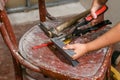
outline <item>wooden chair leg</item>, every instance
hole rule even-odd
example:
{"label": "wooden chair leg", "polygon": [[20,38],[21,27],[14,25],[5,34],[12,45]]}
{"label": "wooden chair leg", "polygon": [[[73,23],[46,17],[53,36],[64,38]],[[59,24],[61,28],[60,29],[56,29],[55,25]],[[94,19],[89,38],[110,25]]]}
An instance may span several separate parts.
{"label": "wooden chair leg", "polygon": [[110,66],[107,71],[107,80],[111,80],[110,75],[110,71],[111,67],[110,69],[111,66]]}
{"label": "wooden chair leg", "polygon": [[42,22],[46,21],[46,11],[45,0],[38,0],[38,5],[39,3],[38,7],[39,5],[39,9],[40,21]]}
{"label": "wooden chair leg", "polygon": [[108,67],[109,65],[107,72],[106,71],[107,75],[106,74],[107,78],[106,80],[111,80],[110,74],[111,70],[111,60],[109,60],[109,62]]}
{"label": "wooden chair leg", "polygon": [[39,8],[40,21],[43,22],[47,21],[46,20],[46,17],[51,20],[55,20],[56,18],[50,15],[46,8],[45,1],[46,0],[38,0]]}
{"label": "wooden chair leg", "polygon": [[47,18],[49,18],[50,20],[54,20],[57,19],[50,14],[49,13],[46,9],[46,14]]}
{"label": "wooden chair leg", "polygon": [[[16,60],[13,56],[12,54],[12,56],[14,67],[16,80],[23,80],[22,73],[22,71],[20,63],[19,64],[18,60]],[[12,47],[9,47],[9,48],[12,53],[12,50],[10,48],[13,48],[13,45],[10,43],[12,43],[9,37],[8,38],[7,30],[5,28],[4,24],[3,25],[1,22],[0,31],[2,35],[3,39],[7,45],[8,46],[8,45]],[[14,46],[14,51],[16,49]],[[7,42],[7,40],[8,40],[8,41]],[[7,44],[7,43],[8,43],[9,44]]]}
{"label": "wooden chair leg", "polygon": [[16,80],[23,80],[23,77],[21,65],[13,56],[13,62],[15,75]]}

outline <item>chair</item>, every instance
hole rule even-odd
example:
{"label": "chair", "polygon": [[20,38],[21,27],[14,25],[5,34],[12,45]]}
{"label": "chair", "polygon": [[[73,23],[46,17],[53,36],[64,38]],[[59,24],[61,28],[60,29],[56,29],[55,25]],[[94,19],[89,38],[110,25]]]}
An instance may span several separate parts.
{"label": "chair", "polygon": [[[19,46],[16,41],[16,40],[12,27],[8,18],[5,10],[1,11],[0,12],[0,19],[2,24],[0,26],[0,31],[4,40],[10,51],[13,59],[14,66],[16,78],[16,80],[23,80],[22,70],[21,66],[23,65],[24,67],[36,72],[41,73],[42,73],[45,75],[55,78],[63,80],[69,80],[67,79],[74,80],[88,79],[87,80],[95,79],[93,80],[97,79],[101,80],[105,78],[105,76],[106,74],[109,79],[110,64],[110,60],[112,53],[112,47],[104,48],[96,53],[97,54],[92,54],[82,57],[79,61],[81,62],[79,66],[75,68],[66,64],[60,60],[57,56],[58,56],[62,59],[65,60],[65,58],[59,54],[60,53],[56,50],[53,50],[53,52],[50,48],[46,47],[45,48],[32,51],[30,51],[32,46],[37,45],[35,44],[40,43],[48,38],[39,27],[39,25],[36,25],[24,34],[19,43]],[[39,0],[40,22],[48,22],[49,24],[57,24],[55,23],[54,23],[56,19],[49,14],[46,9],[45,4],[45,0]],[[26,40],[30,40],[27,38],[31,38],[30,41],[31,45],[29,45],[29,41]],[[89,64],[90,60],[88,59],[92,59],[94,61],[90,63]],[[76,70],[76,68],[81,69],[81,72]],[[48,21],[46,19],[46,15],[49,19]],[[87,72],[88,71],[93,71],[93,73]],[[100,53],[102,52],[101,51],[105,53],[101,54]],[[39,35],[43,35],[42,37]],[[31,37],[29,36],[32,35]],[[101,59],[96,59],[99,58]],[[46,57],[45,55],[46,53]],[[57,54],[54,54],[55,53]],[[95,57],[96,56],[98,57]],[[100,61],[101,60],[103,61]],[[92,64],[93,63],[95,64]],[[90,70],[91,69],[93,70]]]}
{"label": "chair", "polygon": [[[16,80],[23,80],[21,66],[21,64],[30,69],[37,72],[40,72],[40,69],[36,66],[32,64],[28,61],[27,61],[20,55],[18,50],[18,46],[15,35],[13,31],[12,26],[8,18],[7,14],[5,10],[1,11],[0,12],[0,19],[2,24],[0,26],[0,31],[3,38],[11,53],[13,60],[15,70]],[[47,14],[49,17],[49,18],[53,19],[51,18],[49,13],[46,13],[45,2],[44,0],[39,0],[40,16],[41,16],[40,19],[41,21],[45,21],[46,20],[45,16],[46,17]],[[41,13],[42,12],[44,13]]]}

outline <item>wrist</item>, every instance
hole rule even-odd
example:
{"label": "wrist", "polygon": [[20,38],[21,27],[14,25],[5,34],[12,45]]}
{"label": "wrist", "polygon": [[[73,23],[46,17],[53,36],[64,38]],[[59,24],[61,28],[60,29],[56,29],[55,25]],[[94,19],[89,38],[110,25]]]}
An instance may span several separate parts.
{"label": "wrist", "polygon": [[84,50],[85,52],[83,53],[87,53],[90,52],[90,45],[87,43],[85,43],[84,46],[85,49]]}
{"label": "wrist", "polygon": [[87,50],[85,51],[90,52],[95,50],[95,46],[92,44],[90,43],[92,42],[88,42],[87,44],[86,42],[86,48]]}
{"label": "wrist", "polygon": [[98,4],[102,6],[103,5],[105,5],[108,0],[97,0]]}

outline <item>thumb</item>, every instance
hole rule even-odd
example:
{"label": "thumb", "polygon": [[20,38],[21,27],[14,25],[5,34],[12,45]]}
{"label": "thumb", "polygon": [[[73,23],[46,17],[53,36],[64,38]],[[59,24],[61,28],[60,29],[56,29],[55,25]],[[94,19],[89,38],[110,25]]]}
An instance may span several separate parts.
{"label": "thumb", "polygon": [[74,49],[74,46],[69,44],[67,44],[67,45],[62,48],[64,49]]}
{"label": "thumb", "polygon": [[73,60],[79,59],[77,58],[81,57],[77,54],[75,54],[72,56]]}
{"label": "thumb", "polygon": [[95,12],[91,12],[91,14],[95,20],[97,17],[97,16]]}
{"label": "thumb", "polygon": [[76,50],[73,52],[77,53],[72,56],[73,60],[77,59],[82,56],[83,56],[82,50],[81,52],[79,52]]}

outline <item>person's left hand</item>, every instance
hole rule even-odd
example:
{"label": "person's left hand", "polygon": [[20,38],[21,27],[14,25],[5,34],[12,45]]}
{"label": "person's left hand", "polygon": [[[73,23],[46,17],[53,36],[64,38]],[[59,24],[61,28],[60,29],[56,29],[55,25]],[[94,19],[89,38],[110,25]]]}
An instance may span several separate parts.
{"label": "person's left hand", "polygon": [[3,10],[6,2],[8,1],[6,0],[0,0],[0,10]]}
{"label": "person's left hand", "polygon": [[96,1],[93,1],[93,3],[91,7],[91,15],[93,16],[94,20],[91,21],[91,24],[92,26],[99,23],[100,22],[104,20],[104,13],[98,16],[97,16],[95,12],[103,6],[104,5],[99,5],[101,4],[97,2],[99,1],[94,0]]}
{"label": "person's left hand", "polygon": [[91,21],[91,25],[93,26],[99,23],[104,20],[104,14],[102,14],[96,18],[95,19]]}
{"label": "person's left hand", "polygon": [[81,56],[87,53],[88,51],[87,52],[87,48],[86,44],[74,43],[76,44],[68,44],[62,48],[65,49],[69,49],[73,50],[76,54],[75,53],[72,57],[73,59],[77,59]]}

